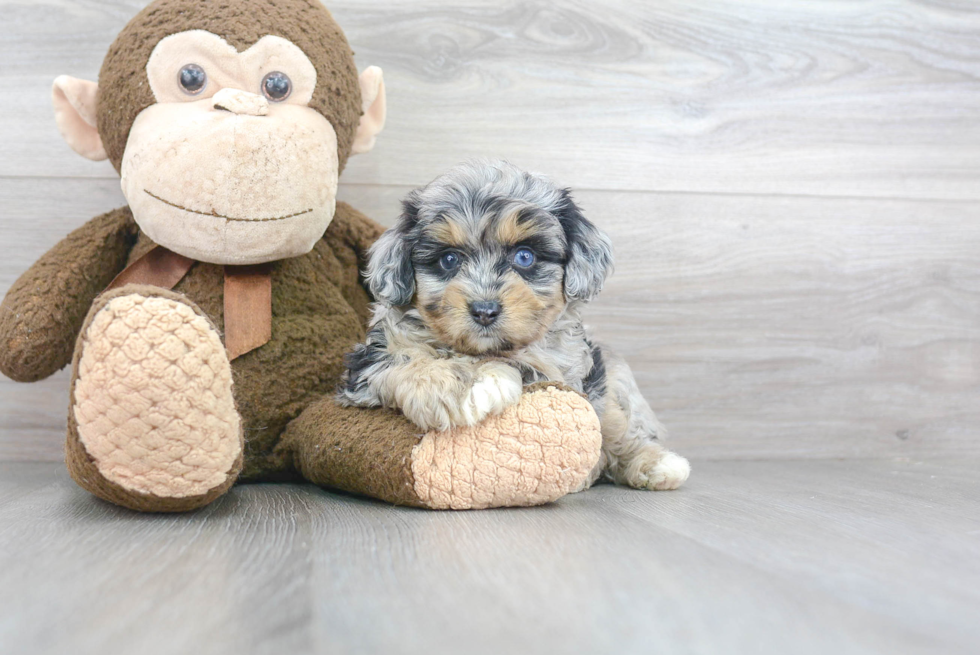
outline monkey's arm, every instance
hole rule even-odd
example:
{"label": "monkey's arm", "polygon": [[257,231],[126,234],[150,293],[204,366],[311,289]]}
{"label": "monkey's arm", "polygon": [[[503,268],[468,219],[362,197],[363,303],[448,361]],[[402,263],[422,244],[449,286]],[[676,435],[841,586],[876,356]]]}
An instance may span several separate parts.
{"label": "monkey's arm", "polygon": [[338,202],[335,215],[323,238],[343,266],[342,274],[334,279],[339,282],[342,295],[358,314],[364,324],[369,321],[371,300],[360,274],[366,267],[368,250],[384,231],[383,227],[346,203]]}
{"label": "monkey's arm", "polygon": [[121,208],[96,217],[71,233],[44,255],[15,282],[0,305],[0,372],[16,381],[31,382],[48,377],[71,361],[77,334],[94,299],[125,266],[129,252],[136,239],[138,229],[128,208]]}
{"label": "monkey's arm", "polygon": [[356,254],[359,270],[363,270],[367,263],[367,254],[369,249],[385,230],[384,227],[361,212],[344,202],[338,202],[334,218],[329,227],[325,236],[333,234],[341,239]]}

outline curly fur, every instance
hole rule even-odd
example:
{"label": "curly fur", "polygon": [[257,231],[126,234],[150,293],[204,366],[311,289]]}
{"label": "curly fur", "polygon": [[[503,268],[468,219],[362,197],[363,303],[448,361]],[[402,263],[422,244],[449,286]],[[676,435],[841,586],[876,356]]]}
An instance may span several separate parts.
{"label": "curly fur", "polygon": [[[586,395],[599,416],[603,435],[603,456],[589,483],[602,475],[617,483],[655,489],[677,488],[689,475],[688,461],[661,446],[665,431],[639,390],[627,363],[592,340],[581,319],[582,309],[600,290],[613,265],[610,239],[585,218],[567,190],[556,186],[545,177],[523,171],[505,162],[469,162],[458,166],[406,198],[400,220],[373,245],[365,277],[377,302],[367,339],[348,356],[339,398],[343,405],[396,408],[424,429],[447,429],[459,425],[473,425],[517,402],[524,384],[557,380]],[[517,252],[531,251],[534,263],[525,266]],[[492,305],[496,314],[480,318],[479,307]]]}

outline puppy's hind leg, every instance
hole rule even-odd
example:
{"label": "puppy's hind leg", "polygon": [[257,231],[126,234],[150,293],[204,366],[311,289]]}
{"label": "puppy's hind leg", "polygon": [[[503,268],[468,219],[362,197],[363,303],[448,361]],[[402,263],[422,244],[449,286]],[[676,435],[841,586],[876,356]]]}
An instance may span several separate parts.
{"label": "puppy's hind leg", "polygon": [[625,362],[605,350],[607,372],[606,391],[601,419],[603,459],[605,463],[604,475],[617,483],[639,488],[658,490],[676,489],[686,481],[690,473],[690,465],[685,458],[665,448],[662,444],[666,431],[640,392],[632,373]]}

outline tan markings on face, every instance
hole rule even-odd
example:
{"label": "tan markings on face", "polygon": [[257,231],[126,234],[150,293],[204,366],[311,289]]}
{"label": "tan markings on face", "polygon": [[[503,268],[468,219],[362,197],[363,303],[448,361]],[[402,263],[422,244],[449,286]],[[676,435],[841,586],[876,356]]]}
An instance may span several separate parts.
{"label": "tan markings on face", "polygon": [[502,337],[517,347],[526,345],[542,337],[563,308],[561,286],[557,285],[544,295],[536,293],[515,272],[508,272],[504,277],[504,285],[500,293],[500,301],[503,308],[502,315]]}
{"label": "tan markings on face", "polygon": [[522,347],[542,337],[562,310],[564,303],[560,279],[547,293],[535,293],[516,272],[508,272],[502,277],[503,285],[496,298],[502,305],[501,317],[495,329],[481,335],[470,314],[469,302],[480,299],[466,279],[451,280],[439,293],[419,292],[416,305],[422,317],[438,339],[458,352],[471,355],[481,355],[490,351]]}
{"label": "tan markings on face", "polygon": [[469,311],[469,303],[472,297],[465,282],[454,280],[447,285],[440,297],[420,296],[418,306],[420,313],[441,341],[464,353],[478,354],[482,349],[473,335],[474,326]]}
{"label": "tan markings on face", "polygon": [[536,234],[537,230],[532,222],[526,222],[522,224],[518,222],[518,213],[514,212],[505,216],[498,221],[495,227],[495,237],[498,242],[504,245],[509,246],[514,245]]}
{"label": "tan markings on face", "polygon": [[456,247],[462,247],[466,245],[467,241],[467,237],[466,232],[460,224],[454,221],[438,221],[429,226],[426,231],[430,237],[449,246]]}

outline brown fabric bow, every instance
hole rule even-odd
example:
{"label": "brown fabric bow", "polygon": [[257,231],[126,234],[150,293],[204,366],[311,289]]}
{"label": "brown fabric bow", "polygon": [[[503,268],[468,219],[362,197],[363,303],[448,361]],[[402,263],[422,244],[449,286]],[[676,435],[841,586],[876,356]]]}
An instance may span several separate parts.
{"label": "brown fabric bow", "polygon": [[[229,359],[232,360],[267,343],[272,337],[272,284],[270,263],[246,266],[224,266],[224,312],[225,344]],[[173,289],[187,273],[196,261],[157,245],[125,269],[108,285],[107,291],[128,284],[143,284],[169,289]]]}

